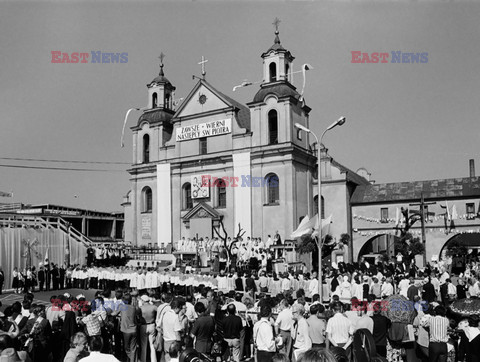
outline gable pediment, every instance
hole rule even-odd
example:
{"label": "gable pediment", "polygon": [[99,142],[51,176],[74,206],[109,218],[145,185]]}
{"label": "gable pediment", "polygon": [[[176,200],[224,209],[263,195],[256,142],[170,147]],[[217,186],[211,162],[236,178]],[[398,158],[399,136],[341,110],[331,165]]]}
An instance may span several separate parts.
{"label": "gable pediment", "polygon": [[205,113],[214,113],[215,111],[219,111],[232,106],[227,100],[223,99],[213,88],[208,86],[206,82],[199,81],[187,98],[182,104],[175,115],[175,118],[180,118],[189,117]]}
{"label": "gable pediment", "polygon": [[190,220],[196,218],[208,218],[212,220],[212,227],[218,227],[223,217],[219,212],[204,202],[200,202],[194,207],[185,215],[182,218],[187,230],[190,226]]}

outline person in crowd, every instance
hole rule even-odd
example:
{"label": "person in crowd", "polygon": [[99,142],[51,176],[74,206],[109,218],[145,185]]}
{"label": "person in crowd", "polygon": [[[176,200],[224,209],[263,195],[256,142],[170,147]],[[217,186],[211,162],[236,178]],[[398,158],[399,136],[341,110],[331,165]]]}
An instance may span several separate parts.
{"label": "person in crowd", "polygon": [[206,314],[206,309],[204,304],[200,302],[195,304],[195,311],[198,317],[195,321],[191,331],[191,335],[194,340],[194,344],[195,348],[198,352],[205,353],[210,353],[212,346],[212,337],[215,330],[215,325],[213,320],[210,316]]}
{"label": "person in crowd", "polygon": [[283,342],[281,335],[275,338],[274,329],[270,319],[271,319],[272,311],[269,305],[265,305],[261,307],[259,316],[260,318],[255,324],[253,328],[253,338],[256,351],[256,360],[264,362],[273,362],[273,358],[279,345]]}
{"label": "person in crowd", "polygon": [[71,337],[71,341],[70,348],[67,353],[62,362],[77,362],[84,357],[88,356],[88,340],[86,335],[82,332],[78,332]]}
{"label": "person in crowd", "polygon": [[282,299],[279,305],[280,307],[280,311],[275,321],[276,334],[282,337],[282,347],[280,352],[285,353],[287,356],[290,355],[291,349],[291,330],[294,322],[293,317],[291,306],[289,300],[285,298],[286,299]]}
{"label": "person in crowd", "polygon": [[332,310],[335,312],[334,316],[329,319],[327,323],[326,331],[327,349],[329,345],[341,347],[347,351],[347,354],[349,354],[349,349],[352,342],[352,336],[354,331],[354,327],[352,323],[348,318],[343,315],[343,308],[341,302],[335,302],[332,307]]}
{"label": "person in crowd", "polygon": [[150,357],[149,361],[156,362],[156,351],[154,347],[154,340],[156,332],[155,323],[156,319],[157,307],[153,303],[151,298],[147,295],[140,296],[141,302],[140,308],[141,314],[139,330],[139,334],[141,350],[141,356],[140,360],[143,362],[147,362],[147,352],[150,351]]}
{"label": "person in crowd", "polygon": [[429,361],[434,362],[440,361],[441,362],[446,361],[447,355],[447,343],[449,339],[448,332],[450,323],[446,317],[446,310],[444,306],[440,305],[435,308],[435,316],[431,315],[426,315],[424,319],[421,321],[421,325],[429,328],[430,341],[429,344]]}
{"label": "person in crowd", "polygon": [[165,361],[170,362],[170,358],[169,351],[172,344],[177,341],[180,342],[182,339],[182,326],[178,316],[180,312],[184,307],[185,303],[182,299],[178,298],[174,298],[170,304],[170,308],[168,308],[163,316],[162,321],[162,329],[163,337],[164,341],[163,350],[165,354]]}
{"label": "person in crowd", "polygon": [[78,361],[83,362],[120,362],[116,357],[110,354],[101,353],[103,346],[104,342],[101,336],[95,336],[90,338],[89,345],[89,356],[83,358]]}
{"label": "person in crowd", "polygon": [[309,328],[309,335],[312,342],[312,348],[320,348],[325,347],[325,336],[326,324],[323,313],[324,313],[325,309],[321,303],[310,305],[310,315],[307,320]]}
{"label": "person in crowd", "polygon": [[374,304],[374,313],[371,318],[373,321],[373,330],[372,334],[375,342],[377,353],[381,356],[385,358],[387,357],[387,336],[388,330],[390,326],[390,320],[381,313],[382,305],[379,301]]}
{"label": "person in crowd", "polygon": [[234,304],[229,304],[227,307],[227,311],[228,315],[223,319],[222,324],[224,339],[227,343],[232,355],[234,361],[239,362],[241,353],[240,348],[240,337],[241,331],[243,327],[242,319],[236,314],[236,308]]}
{"label": "person in crowd", "polygon": [[293,347],[292,360],[296,361],[300,355],[308,350],[312,347],[312,342],[309,335],[309,325],[304,317],[305,311],[303,304],[294,304],[292,307],[292,314],[294,322],[292,327],[291,334],[293,342],[292,347]]}

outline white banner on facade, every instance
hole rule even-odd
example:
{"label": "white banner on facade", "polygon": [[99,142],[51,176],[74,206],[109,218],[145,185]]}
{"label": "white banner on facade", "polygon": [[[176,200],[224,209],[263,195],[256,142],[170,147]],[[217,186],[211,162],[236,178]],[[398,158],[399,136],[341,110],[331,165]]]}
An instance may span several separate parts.
{"label": "white banner on facade", "polygon": [[231,133],[231,118],[227,118],[229,119],[218,120],[182,127],[176,128],[176,142],[207,137],[214,136]]}

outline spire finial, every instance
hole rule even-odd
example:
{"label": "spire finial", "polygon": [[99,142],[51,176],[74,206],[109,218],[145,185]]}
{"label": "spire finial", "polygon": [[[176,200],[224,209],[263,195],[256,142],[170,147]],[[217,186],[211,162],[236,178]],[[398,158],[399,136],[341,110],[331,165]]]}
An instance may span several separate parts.
{"label": "spire finial", "polygon": [[163,66],[164,68],[163,60],[165,56],[166,55],[162,52],[161,52],[159,57],[158,57],[160,60],[160,71],[159,75],[162,76],[164,76]]}
{"label": "spire finial", "polygon": [[205,69],[205,63],[209,61],[205,59],[203,55],[202,58],[202,60],[197,64],[201,65],[202,71],[202,76],[205,81],[206,70]]}
{"label": "spire finial", "polygon": [[276,44],[280,44],[279,33],[278,28],[281,21],[277,16],[274,20],[275,21],[271,24],[275,26],[275,33],[276,37],[275,38],[275,42]]}

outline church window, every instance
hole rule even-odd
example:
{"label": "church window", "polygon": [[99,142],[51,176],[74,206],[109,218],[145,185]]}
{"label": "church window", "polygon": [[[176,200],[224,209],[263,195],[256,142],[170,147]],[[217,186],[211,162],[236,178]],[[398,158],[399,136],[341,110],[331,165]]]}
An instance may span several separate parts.
{"label": "church window", "polygon": [[165,96],[164,107],[168,109],[171,108],[170,105],[170,94],[166,93]]}
{"label": "church window", "polygon": [[191,184],[189,183],[185,183],[183,186],[183,191],[182,208],[183,210],[187,210],[192,208],[193,206],[193,204],[191,192]]}
{"label": "church window", "polygon": [[[324,219],[325,219],[325,202],[323,195],[321,198],[321,206],[320,204],[321,210],[321,218]],[[313,207],[314,213],[312,214],[317,215],[318,213],[318,195],[314,197],[314,203]]]}
{"label": "church window", "polygon": [[145,187],[142,191],[142,212],[147,213],[151,213],[152,211],[153,199],[152,195],[152,191],[150,187]]}
{"label": "church window", "polygon": [[214,184],[216,189],[216,194],[217,198],[216,202],[216,206],[220,208],[226,208],[226,184],[224,180],[222,179],[217,179]]}
{"label": "church window", "polygon": [[287,62],[285,65],[285,80],[287,80],[288,82],[289,78],[289,65]]}
{"label": "church window", "polygon": [[277,63],[274,62],[270,63],[269,68],[270,78],[270,82],[275,82],[277,79],[277,69],[276,64]]}
{"label": "church window", "polygon": [[381,218],[380,217],[381,221],[381,222],[386,223],[388,220],[388,208],[381,208],[381,216],[380,214]]}
{"label": "church window", "polygon": [[266,194],[267,198],[266,202],[268,205],[277,204],[279,203],[279,179],[277,175],[272,173],[273,174],[268,174],[265,178],[266,182],[265,183],[267,189],[267,193]]}
{"label": "church window", "polygon": [[297,138],[298,140],[302,140],[302,130],[298,129],[297,130]]}
{"label": "church window", "polygon": [[269,144],[277,144],[278,142],[278,120],[277,111],[275,110],[271,110],[268,114],[268,130]]}
{"label": "church window", "polygon": [[205,137],[199,139],[199,151],[200,155],[204,155],[207,154],[207,138]]}
{"label": "church window", "polygon": [[157,106],[157,93],[153,93],[152,96],[152,108],[156,108]]}
{"label": "church window", "polygon": [[149,135],[147,134],[146,133],[143,137],[143,163],[149,163],[150,161],[149,155],[150,151],[149,139]]}

